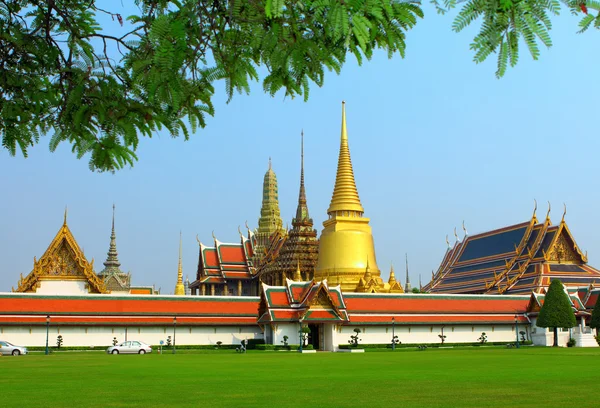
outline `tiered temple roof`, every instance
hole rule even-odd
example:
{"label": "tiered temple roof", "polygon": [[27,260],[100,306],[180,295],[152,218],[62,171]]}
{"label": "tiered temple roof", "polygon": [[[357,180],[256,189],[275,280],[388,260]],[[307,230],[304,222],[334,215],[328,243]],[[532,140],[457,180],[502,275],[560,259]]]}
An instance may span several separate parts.
{"label": "tiered temple roof", "polygon": [[296,214],[292,221],[292,229],[285,234],[278,231],[271,235],[265,256],[258,273],[262,282],[270,284],[283,284],[285,279],[302,280],[312,280],[318,257],[318,245],[317,232],[313,227],[313,221],[310,217],[307,202],[304,181],[304,173],[303,134],[302,132],[301,155],[300,189]]}
{"label": "tiered temple roof", "polygon": [[304,282],[294,282],[287,278],[284,286],[270,286],[263,283],[261,291],[258,312],[258,323],[262,324],[282,322],[296,322],[301,320],[306,323],[335,322],[348,322],[348,317],[340,287],[329,287],[326,280],[319,282],[310,281]]}
{"label": "tiered temple roof", "polygon": [[431,293],[475,293],[514,294],[539,292],[548,287],[552,279],[559,279],[567,287],[582,287],[600,279],[600,271],[587,264],[587,256],[578,247],[564,219],[566,212],[558,225],[552,227],[548,211],[544,222],[538,222],[535,211],[530,221],[471,236],[466,235],[462,241],[457,240],[454,246],[448,248],[437,273],[433,274],[431,282],[422,289]]}
{"label": "tiered temple roof", "polygon": [[[261,289],[258,318],[258,324],[272,324],[301,321],[307,323],[332,322],[355,325],[378,325],[395,323],[399,325],[466,324],[514,324],[515,315],[521,323],[530,323],[525,314],[533,301],[531,296],[436,295],[424,294],[356,293],[342,292],[340,286],[330,287],[326,281],[295,282],[288,279],[283,286],[262,285]],[[575,302],[574,307],[579,308]]]}
{"label": "tiered temple roof", "polygon": [[[190,284],[190,289],[207,288],[203,285],[217,285],[209,287],[223,290],[219,294],[230,295],[231,291],[228,283],[247,282],[251,281],[255,278],[256,270],[253,264],[253,258],[255,254],[256,239],[253,233],[249,229],[247,237],[240,233],[240,243],[222,243],[213,236],[214,242],[214,247],[210,247],[206,246],[199,241],[199,260],[196,281]],[[211,294],[215,294],[214,289],[210,289]],[[204,295],[209,293],[203,292]],[[238,287],[241,291],[239,284]]]}

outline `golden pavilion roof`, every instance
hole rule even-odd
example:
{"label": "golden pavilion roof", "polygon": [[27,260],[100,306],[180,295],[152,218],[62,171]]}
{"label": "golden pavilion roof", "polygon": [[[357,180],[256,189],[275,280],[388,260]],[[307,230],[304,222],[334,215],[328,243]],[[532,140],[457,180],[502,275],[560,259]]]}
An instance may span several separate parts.
{"label": "golden pavilion roof", "polygon": [[83,252],[77,243],[67,224],[67,213],[65,209],[64,221],[63,224],[43,255],[38,261],[34,256],[34,266],[32,271],[25,277],[19,279],[18,286],[15,292],[35,292],[40,286],[40,280],[83,280],[87,281],[89,293],[109,293],[104,284],[103,280],[97,276],[93,269],[93,258],[91,263],[87,261]]}

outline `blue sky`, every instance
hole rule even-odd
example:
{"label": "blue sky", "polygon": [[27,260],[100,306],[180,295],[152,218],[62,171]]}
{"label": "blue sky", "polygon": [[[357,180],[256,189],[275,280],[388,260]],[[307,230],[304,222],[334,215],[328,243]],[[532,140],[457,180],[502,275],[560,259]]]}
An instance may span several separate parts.
{"label": "blue sky", "polygon": [[451,31],[452,16],[438,16],[428,3],[425,18],[407,35],[407,59],[377,54],[360,68],[351,58],[340,75],[328,74],[323,88],[312,87],[309,101],[264,95],[260,82],[253,85],[251,95],[238,95],[228,104],[223,90],[215,98],[216,115],[187,142],[161,133],[140,143],[136,167],[113,174],[90,173],[86,159],[77,161],[66,144],[50,154],[46,136],[25,160],[0,150],[1,197],[0,204],[0,291],[7,291],[32,269],[34,255],[40,257],[61,225],[64,208],[68,206],[68,224],[89,260],[94,257],[97,273],[102,269],[109,243],[112,203],[116,204],[117,245],[123,270],[132,272],[134,285],[154,284],[165,293],[172,293],[176,281],[179,231],[183,231],[183,270],[194,281],[198,258],[197,233],[204,244],[210,244],[212,230],[222,242],[238,241],[237,226],[256,226],[260,210],[262,182],[270,156],[278,179],[283,224],[292,222],[298,195],[300,131],[304,128],[306,188],[310,213],[320,233],[333,188],[338,154],[342,100],[347,101],[347,119],[351,153],[359,195],[373,228],[378,264],[386,280],[392,260],[403,279],[404,254],[408,252],[411,282],[416,285],[421,273],[424,285],[438,266],[446,248],[445,239],[457,227],[461,238],[463,219],[470,234],[528,220],[537,198],[541,218],[551,201],[553,223],[560,222],[563,202],[568,207],[567,221],[581,249],[589,251],[590,264],[600,266],[598,201],[599,141],[594,113],[600,88],[597,76],[599,31],[576,35],[577,21],[566,10],[554,22],[552,49],[543,51],[539,61],[532,61],[523,47],[519,65],[500,80],[495,78],[495,58],[476,66],[469,47],[475,29],[457,35]]}

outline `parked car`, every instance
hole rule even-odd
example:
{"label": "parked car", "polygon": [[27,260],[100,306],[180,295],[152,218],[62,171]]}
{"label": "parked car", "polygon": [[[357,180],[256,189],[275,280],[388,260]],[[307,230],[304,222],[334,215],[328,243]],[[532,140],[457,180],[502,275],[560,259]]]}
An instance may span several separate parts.
{"label": "parked car", "polygon": [[139,354],[152,353],[152,347],[140,341],[126,341],[122,343],[115,346],[112,346],[107,349],[107,353],[112,354],[119,354],[123,353],[124,354],[128,353]]}
{"label": "parked car", "polygon": [[15,345],[6,341],[0,341],[0,353],[4,355],[5,354],[11,354],[15,356],[23,354],[28,354],[28,351],[26,347],[20,346]]}

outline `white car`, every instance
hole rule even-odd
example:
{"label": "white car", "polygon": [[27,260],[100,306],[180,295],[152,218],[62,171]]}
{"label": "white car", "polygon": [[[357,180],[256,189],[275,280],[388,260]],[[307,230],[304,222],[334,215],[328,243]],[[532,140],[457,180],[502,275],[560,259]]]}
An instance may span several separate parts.
{"label": "white car", "polygon": [[25,347],[14,345],[6,341],[0,341],[0,354],[12,354],[13,356],[17,356],[23,354],[27,354],[28,352],[27,348]]}
{"label": "white car", "polygon": [[126,341],[122,343],[115,346],[112,346],[107,349],[107,353],[112,354],[122,354],[120,353],[127,354],[127,353],[134,354],[143,354],[152,352],[151,346],[139,341]]}

